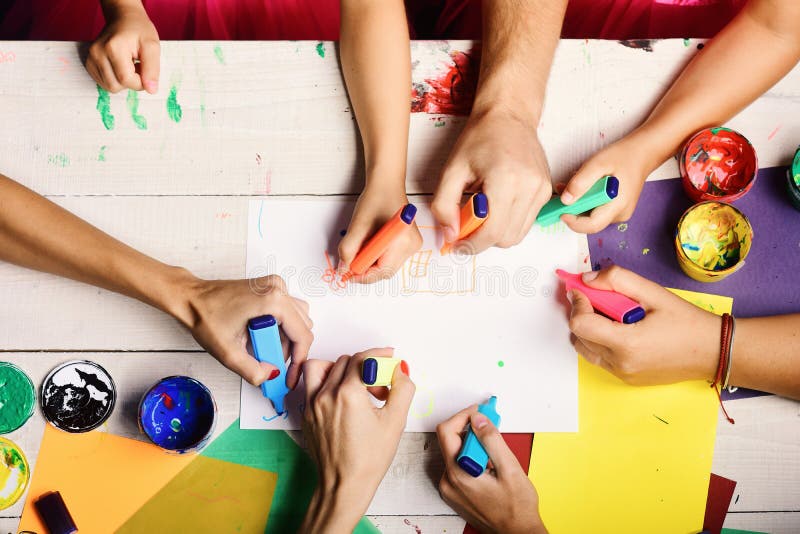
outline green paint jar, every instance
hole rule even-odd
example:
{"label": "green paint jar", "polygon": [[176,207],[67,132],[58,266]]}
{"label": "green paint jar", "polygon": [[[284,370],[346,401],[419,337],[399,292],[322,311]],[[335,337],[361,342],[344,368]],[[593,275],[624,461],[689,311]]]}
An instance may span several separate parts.
{"label": "green paint jar", "polygon": [[798,147],[791,166],[787,169],[786,182],[789,198],[795,208],[800,210],[800,147]]}
{"label": "green paint jar", "polygon": [[7,362],[0,362],[0,435],[12,432],[23,426],[32,415],[36,400],[34,386],[29,377],[17,366]]}

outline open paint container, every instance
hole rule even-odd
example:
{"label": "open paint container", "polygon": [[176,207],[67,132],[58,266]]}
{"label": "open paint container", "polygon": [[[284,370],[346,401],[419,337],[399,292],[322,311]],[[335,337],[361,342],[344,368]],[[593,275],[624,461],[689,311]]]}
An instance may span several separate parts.
{"label": "open paint container", "polygon": [[48,374],[41,387],[40,403],[44,416],[52,425],[61,430],[74,433],[88,432],[102,425],[112,413],[116,402],[116,389],[110,374],[98,364],[87,360],[75,360],[61,364]]}
{"label": "open paint container", "polygon": [[679,265],[686,274],[693,279],[702,282],[712,282],[721,280],[740,269],[743,265],[752,245],[753,233],[752,228],[746,216],[731,205],[719,202],[708,201],[690,207],[682,216],[678,224],[674,242]]}
{"label": "open paint container", "polygon": [[714,200],[725,202],[731,202],[743,196],[754,184],[758,167],[756,154],[752,145],[742,134],[724,127],[703,129],[694,135],[687,143],[679,155],[678,160],[683,187],[689,197],[695,202]]}
{"label": "open paint container", "polygon": [[787,190],[791,201],[795,208],[800,209],[800,147],[797,148],[792,164],[787,171],[786,181],[787,179]]}
{"label": "open paint container", "polygon": [[22,450],[13,442],[5,438],[0,437],[0,510],[6,509],[14,505],[24,493],[30,479],[30,468],[27,460]]}
{"label": "open paint container", "polygon": [[16,365],[6,362],[0,362],[0,411],[0,434],[10,433],[20,428],[26,423],[33,413],[36,398],[34,385],[28,376]]}
{"label": "open paint container", "polygon": [[151,387],[143,396],[139,405],[138,421],[141,431],[156,445],[169,452],[180,454],[199,451],[208,443],[214,431],[217,417],[217,406],[211,393],[207,387],[195,379],[185,376],[173,376],[164,378]]}

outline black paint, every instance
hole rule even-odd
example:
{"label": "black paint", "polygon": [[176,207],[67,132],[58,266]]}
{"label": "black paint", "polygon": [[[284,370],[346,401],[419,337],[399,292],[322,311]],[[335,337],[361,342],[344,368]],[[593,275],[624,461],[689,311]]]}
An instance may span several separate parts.
{"label": "black paint", "polygon": [[[116,392],[110,375],[98,364],[84,360],[68,362],[51,371],[42,386],[41,399],[43,413],[49,422],[59,429],[71,432],[85,432],[96,428],[106,421],[113,411],[116,398]],[[96,391],[94,398],[90,388]]]}

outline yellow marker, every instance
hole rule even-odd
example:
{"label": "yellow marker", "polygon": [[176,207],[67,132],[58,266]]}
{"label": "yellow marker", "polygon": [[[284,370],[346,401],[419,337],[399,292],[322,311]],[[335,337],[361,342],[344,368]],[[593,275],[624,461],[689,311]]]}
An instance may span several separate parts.
{"label": "yellow marker", "polygon": [[362,382],[368,386],[390,386],[395,369],[399,364],[402,372],[409,376],[409,369],[406,361],[398,358],[381,357],[377,358],[370,357],[365,359],[362,363]]}

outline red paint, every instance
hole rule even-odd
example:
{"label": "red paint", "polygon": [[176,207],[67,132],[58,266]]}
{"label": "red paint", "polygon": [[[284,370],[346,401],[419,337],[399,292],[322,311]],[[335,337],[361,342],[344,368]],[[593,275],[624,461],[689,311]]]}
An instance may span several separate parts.
{"label": "red paint", "polygon": [[480,49],[474,48],[468,52],[455,51],[450,53],[453,63],[444,74],[437,78],[426,79],[424,83],[415,85],[412,92],[411,112],[416,113],[443,114],[448,115],[470,115],[477,85],[480,59]]}
{"label": "red paint", "polygon": [[225,212],[221,212],[223,213],[217,213],[215,218],[224,219],[228,218],[232,216],[231,213]]}
{"label": "red paint", "polygon": [[603,244],[603,240],[602,238],[598,238],[598,247],[601,248],[602,248]]}
{"label": "red paint", "polygon": [[279,376],[280,375],[280,371],[277,369],[273,369],[267,379],[268,381],[273,380]]}
{"label": "red paint", "polygon": [[169,410],[173,409],[174,405],[174,401],[173,400],[168,394],[162,392],[161,397],[162,399],[165,407]]}
{"label": "red paint", "polygon": [[265,185],[265,194],[271,194],[271,177],[272,173],[270,169],[266,174]]}
{"label": "red paint", "polygon": [[771,141],[776,135],[782,127],[782,125],[780,125],[771,132],[768,137],[768,141]]}
{"label": "red paint", "polygon": [[755,150],[746,138],[737,132],[724,128],[709,128],[701,131],[691,138],[683,150],[679,159],[680,170],[684,188],[690,198],[696,202],[711,200],[733,201],[745,194],[754,184],[758,166]]}
{"label": "red paint", "polygon": [[408,526],[410,526],[415,529],[415,533],[418,534],[422,534],[422,532],[421,528],[417,525],[411,523],[409,519],[404,519],[404,524]]}
{"label": "red paint", "polygon": [[408,364],[405,360],[401,360],[400,364],[400,368],[403,373],[408,376],[410,376],[410,373]]}
{"label": "red paint", "polygon": [[0,51],[0,63],[14,63],[16,59],[16,55],[13,51],[5,52]]}

